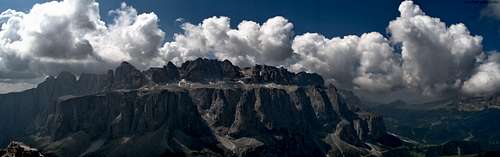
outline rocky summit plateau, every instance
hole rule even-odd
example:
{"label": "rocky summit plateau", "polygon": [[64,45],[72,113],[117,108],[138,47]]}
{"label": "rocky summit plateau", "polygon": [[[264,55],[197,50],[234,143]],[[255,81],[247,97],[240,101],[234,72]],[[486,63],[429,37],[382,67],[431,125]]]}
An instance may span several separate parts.
{"label": "rocky summit plateau", "polygon": [[226,60],[199,59],[185,62],[179,67],[171,63],[142,71],[125,61],[115,69],[103,74],[83,74],[77,75],[67,72],[62,72],[56,77],[49,77],[35,88],[20,92],[4,94],[0,95],[0,146],[6,147],[11,141],[20,141],[38,150],[46,156],[70,157],[81,156],[258,156],[409,156],[403,145],[405,143],[397,137],[387,133],[382,116],[361,110],[354,104],[349,103],[334,85],[326,83],[320,75],[306,72],[292,73],[283,68],[261,65],[241,68]]}

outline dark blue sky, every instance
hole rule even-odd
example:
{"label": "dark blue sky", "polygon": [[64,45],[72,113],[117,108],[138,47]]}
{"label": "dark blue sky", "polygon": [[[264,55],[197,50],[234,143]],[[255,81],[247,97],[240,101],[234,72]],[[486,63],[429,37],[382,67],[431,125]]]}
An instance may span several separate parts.
{"label": "dark blue sky", "polygon": [[[208,17],[215,16],[227,16],[231,18],[231,22],[233,26],[237,25],[241,20],[251,20],[261,23],[271,17],[278,16],[283,16],[291,21],[296,26],[294,30],[296,34],[301,34],[307,32],[318,32],[328,37],[349,35],[354,34],[358,35],[367,32],[375,31],[385,33],[388,22],[399,16],[398,7],[401,1],[395,0],[374,1],[370,0],[268,0],[247,0],[243,1],[231,0],[145,0],[139,1],[125,0],[127,4],[131,5],[140,12],[154,12],[159,16],[162,29],[167,33],[167,40],[171,40],[173,33],[180,31],[179,23],[174,21],[178,18],[184,18],[186,22],[197,23]],[[473,34],[484,36],[483,44],[486,51],[493,50],[500,50],[500,31],[500,22],[491,18],[481,16],[481,9],[485,7],[485,3],[468,3],[470,0],[416,0],[415,2],[430,16],[437,17],[446,22],[448,25],[461,22],[465,24]],[[34,3],[44,1],[26,0],[0,0],[0,10],[3,11],[9,8],[26,11],[29,10]],[[120,4],[124,0],[106,0],[104,1],[99,1],[102,17],[109,21],[108,11],[119,8]]]}

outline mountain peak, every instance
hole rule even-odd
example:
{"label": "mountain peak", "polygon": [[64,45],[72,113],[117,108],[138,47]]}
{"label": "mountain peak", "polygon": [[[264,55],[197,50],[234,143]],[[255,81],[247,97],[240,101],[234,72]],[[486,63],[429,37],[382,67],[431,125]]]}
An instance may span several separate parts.
{"label": "mountain peak", "polygon": [[174,68],[178,67],[170,61],[169,61],[166,66],[167,67],[171,68],[172,67],[176,67]]}
{"label": "mountain peak", "polygon": [[126,61],[121,62],[120,65],[116,68],[123,68],[132,69],[136,69],[132,64]]}
{"label": "mountain peak", "polygon": [[180,69],[181,73],[181,78],[185,79],[189,81],[198,82],[209,82],[214,81],[231,80],[239,78],[240,74],[239,67],[232,65],[232,63],[228,61],[227,62],[223,62],[213,59],[199,58],[192,61],[187,61],[181,65]]}
{"label": "mountain peak", "polygon": [[131,64],[127,62],[122,62],[116,69],[114,73],[111,88],[114,89],[125,89],[138,88],[142,86],[146,83],[146,78],[144,74],[139,70],[137,69]]}
{"label": "mountain peak", "polygon": [[64,71],[60,72],[56,78],[56,80],[63,82],[75,82],[77,80],[76,77],[73,73],[67,71]]}

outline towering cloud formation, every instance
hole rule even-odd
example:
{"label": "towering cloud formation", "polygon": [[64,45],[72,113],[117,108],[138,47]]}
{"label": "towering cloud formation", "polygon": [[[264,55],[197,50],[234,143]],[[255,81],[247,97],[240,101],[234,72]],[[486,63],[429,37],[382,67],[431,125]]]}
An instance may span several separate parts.
{"label": "towering cloud formation", "polygon": [[[399,8],[400,16],[389,23],[388,30],[391,36],[390,41],[378,33],[364,34],[360,37],[354,36],[347,36],[343,38],[334,38],[330,40],[318,34],[307,34],[296,37],[293,44],[293,49],[301,58],[291,67],[318,72],[342,84],[352,85],[356,88],[375,91],[389,91],[401,85],[407,89],[416,90],[425,95],[439,95],[447,93],[456,93],[462,86],[464,81],[468,79],[477,63],[476,58],[482,55],[482,36],[472,36],[464,24],[455,24],[448,27],[440,19],[427,16],[419,6],[410,1],[403,1]],[[393,49],[390,43],[401,44],[401,56]]]}
{"label": "towering cloud formation", "polygon": [[182,24],[183,31],[175,35],[174,39],[164,43],[164,33],[158,26],[158,17],[153,13],[139,13],[132,7],[124,4],[118,9],[109,12],[115,18],[109,25],[102,21],[99,15],[98,3],[92,0],[66,0],[59,2],[48,2],[36,5],[28,12],[22,12],[7,10],[0,14],[0,86],[14,88],[9,83],[16,83],[16,80],[28,80],[64,70],[75,72],[101,71],[121,61],[128,61],[143,68],[153,65],[162,65],[168,60],[178,64],[199,57],[227,59],[240,66],[250,66],[256,64],[280,65],[295,71],[303,71],[318,72],[341,87],[351,89],[365,93],[419,93],[423,95],[436,95],[455,94],[461,92],[471,95],[497,93],[500,85],[500,66],[498,54],[488,55],[482,52],[482,36],[472,35],[464,24],[447,25],[439,19],[426,15],[422,9],[411,1],[403,1],[399,7],[400,16],[389,23],[387,30],[389,34],[385,36],[377,32],[365,33],[360,36],[352,35],[341,37],[326,37],[317,33],[310,33],[294,36],[293,24],[281,16],[271,18],[261,24],[250,21],[241,21],[236,28],[231,28],[229,17],[214,17],[208,18],[197,24],[186,23]]}
{"label": "towering cloud formation", "polygon": [[395,20],[390,22],[388,29],[392,36],[392,40],[397,43],[402,43],[403,75],[403,79],[409,87],[420,89],[425,94],[432,95],[460,88],[464,80],[468,78],[475,65],[476,57],[482,53],[482,44],[481,46],[482,37],[478,36],[472,36],[464,24],[455,24],[448,27],[439,19],[428,16],[416,5],[411,1],[405,1],[400,4],[399,10],[402,15]]}
{"label": "towering cloud formation", "polygon": [[342,38],[336,38],[328,39],[319,34],[306,33],[295,38],[292,47],[298,58],[297,62],[290,66],[294,71],[300,71],[304,70],[317,72],[328,78],[332,78],[336,82],[349,88],[353,87],[365,90],[374,91],[389,91],[401,85],[401,70],[398,56],[393,53],[393,49],[390,45],[388,40],[378,33],[372,32],[373,33],[364,34],[360,37],[356,36],[346,36]]}
{"label": "towering cloud formation", "polygon": [[100,33],[89,36],[90,43],[92,44],[96,53],[104,60],[112,62],[129,61],[136,65],[140,65],[144,68],[153,65],[158,65],[163,64],[163,61],[158,60],[159,50],[164,38],[164,32],[158,27],[158,17],[153,13],[148,13],[138,14],[135,9],[122,3],[121,8],[116,10],[110,11],[111,14],[115,16],[114,23],[105,30],[94,33]]}

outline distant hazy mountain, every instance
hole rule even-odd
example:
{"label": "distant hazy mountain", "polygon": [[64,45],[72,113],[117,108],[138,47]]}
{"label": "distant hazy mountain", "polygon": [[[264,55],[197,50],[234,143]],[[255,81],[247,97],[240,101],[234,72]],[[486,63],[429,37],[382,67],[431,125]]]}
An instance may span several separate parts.
{"label": "distant hazy mountain", "polygon": [[432,102],[421,104],[409,104],[401,101],[397,101],[387,104],[366,106],[373,111],[381,113],[384,115],[388,130],[393,133],[406,137],[424,144],[439,144],[455,140],[474,141],[479,142],[483,150],[500,150],[500,94],[481,97],[460,97],[439,101]]}

